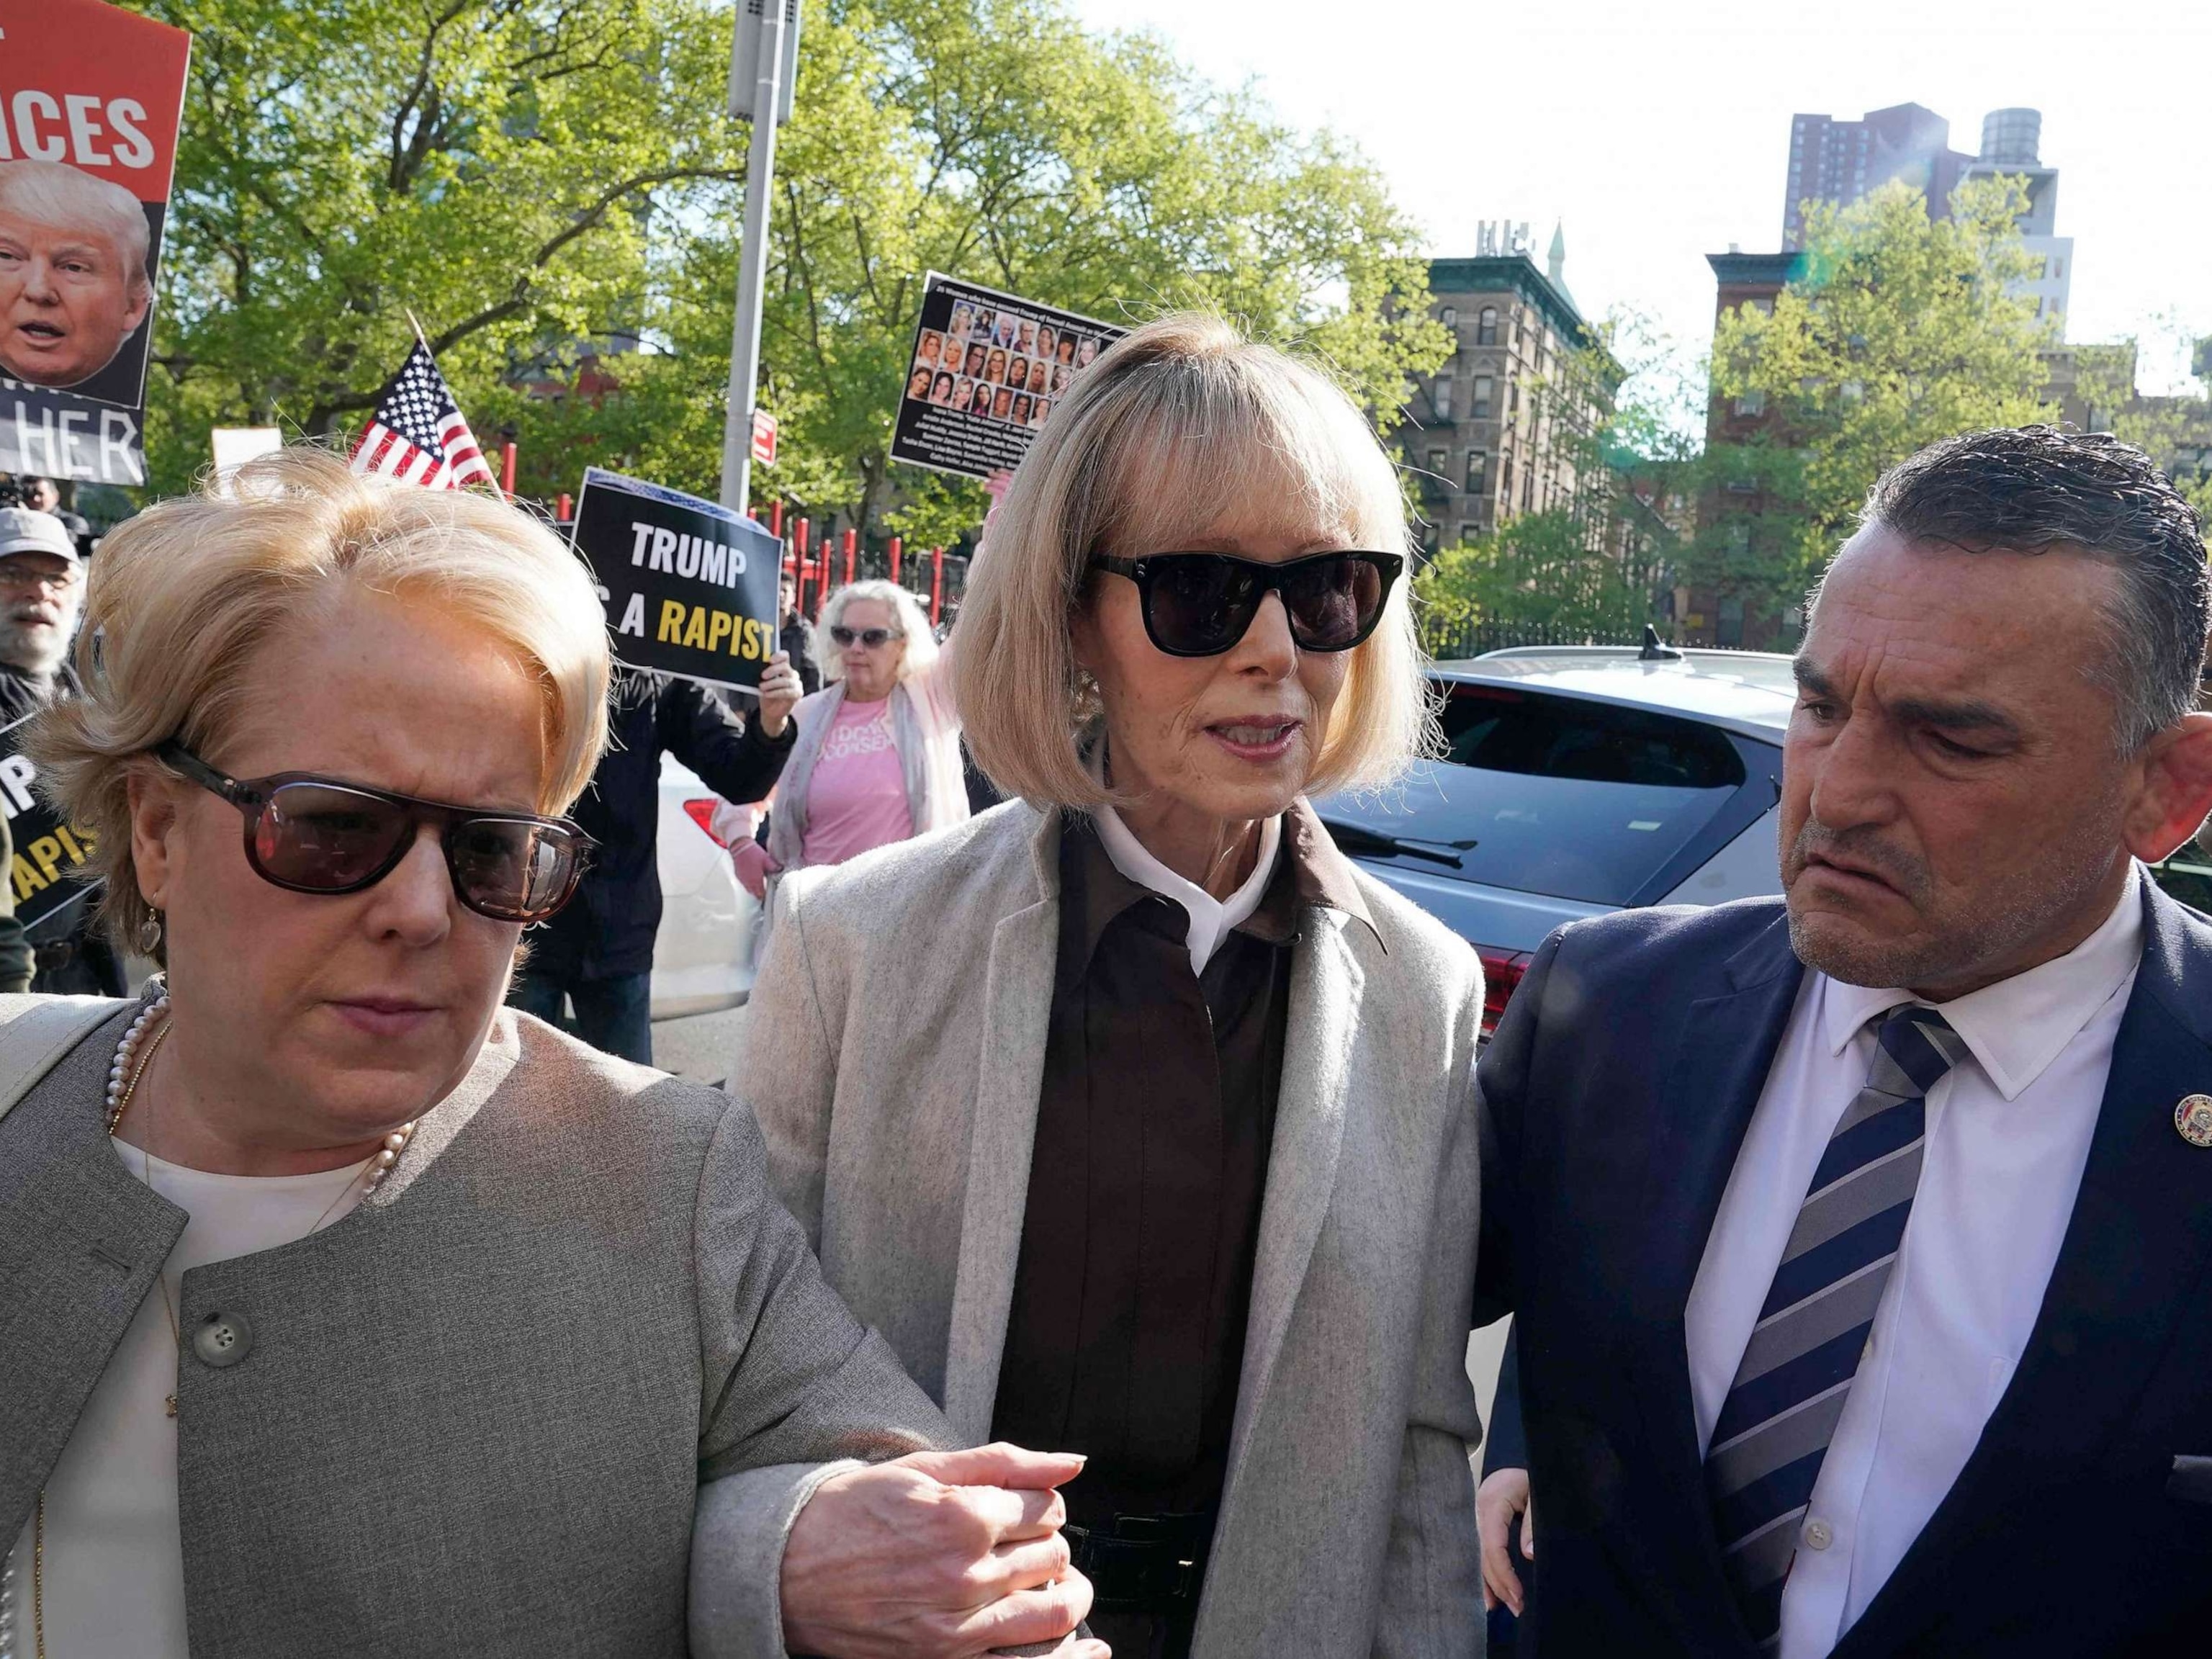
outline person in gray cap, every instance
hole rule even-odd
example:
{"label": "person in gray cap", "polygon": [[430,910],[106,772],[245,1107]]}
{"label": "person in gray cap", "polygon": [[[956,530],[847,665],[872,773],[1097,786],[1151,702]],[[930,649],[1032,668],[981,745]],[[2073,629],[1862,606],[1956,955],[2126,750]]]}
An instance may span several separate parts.
{"label": "person in gray cap", "polygon": [[51,513],[22,507],[0,509],[0,724],[13,724],[51,701],[61,679],[83,595],[83,566],[75,541],[62,521]]}
{"label": "person in gray cap", "polygon": [[[53,514],[26,508],[0,508],[0,750],[14,750],[9,728],[58,697],[75,695],[77,689],[66,660],[84,596],[84,568],[74,538]],[[92,906],[78,898],[30,925],[27,938],[36,957],[37,975],[31,988],[40,993],[125,994],[124,974],[111,945],[88,927]],[[4,951],[0,951],[0,980],[4,980]]]}

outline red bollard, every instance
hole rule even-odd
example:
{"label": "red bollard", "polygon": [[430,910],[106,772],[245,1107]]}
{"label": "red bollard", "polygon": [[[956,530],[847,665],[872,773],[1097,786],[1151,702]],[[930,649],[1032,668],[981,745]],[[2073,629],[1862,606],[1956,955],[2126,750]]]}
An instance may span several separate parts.
{"label": "red bollard", "polygon": [[810,573],[808,550],[811,526],[807,518],[800,517],[795,522],[793,532],[793,544],[799,586],[796,597],[796,608],[802,615],[805,613],[806,586]]}
{"label": "red bollard", "polygon": [[932,549],[932,576],[930,605],[930,618],[933,628],[940,625],[944,579],[944,550],[942,546]]}
{"label": "red bollard", "polygon": [[850,586],[855,580],[856,574],[857,532],[849,526],[842,533],[844,583]]}
{"label": "red bollard", "polygon": [[501,489],[503,495],[512,498],[515,489],[518,449],[515,442],[509,441],[502,443],[501,471]]}
{"label": "red bollard", "polygon": [[895,584],[901,582],[902,565],[902,542],[900,538],[895,536],[890,538],[889,544],[889,564],[890,580]]}
{"label": "red bollard", "polygon": [[568,493],[563,492],[558,495],[556,516],[558,522],[568,522],[571,520],[573,499]]}
{"label": "red bollard", "polygon": [[780,499],[769,504],[769,526],[771,532],[781,540],[783,535],[784,505]]}

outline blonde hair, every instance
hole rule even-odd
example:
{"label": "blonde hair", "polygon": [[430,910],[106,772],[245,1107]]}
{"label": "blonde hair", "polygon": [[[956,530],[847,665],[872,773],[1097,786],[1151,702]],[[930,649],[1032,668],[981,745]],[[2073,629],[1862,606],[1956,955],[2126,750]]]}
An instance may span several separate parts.
{"label": "blonde hair", "polygon": [[0,209],[53,229],[93,228],[112,241],[126,268],[126,278],[132,293],[142,297],[150,295],[149,223],[140,202],[123,185],[64,164],[34,159],[0,163]]}
{"label": "blonde hair", "polygon": [[[1086,592],[1093,553],[1159,550],[1231,521],[1278,526],[1293,534],[1342,533],[1358,549],[1410,554],[1411,541],[1395,468],[1352,399],[1319,368],[1247,337],[1218,316],[1182,313],[1133,331],[1079,374],[1018,469],[991,521],[962,602],[951,676],[966,739],[976,763],[1001,789],[1040,806],[1091,807],[1111,799],[1083,766],[1079,746],[1097,708],[1074,659],[1068,624]],[[1430,745],[1433,727],[1407,580],[1399,581],[1372,635],[1354,651],[1308,787],[1313,792],[1389,782]]]}
{"label": "blonde hair", "polygon": [[606,741],[610,653],[603,609],[582,563],[544,524],[517,508],[467,490],[434,490],[355,475],[339,457],[301,447],[260,458],[208,480],[197,494],[160,502],[108,534],[91,567],[84,618],[74,652],[82,695],[53,702],[32,722],[25,748],[64,816],[96,837],[92,867],[106,881],[100,915],[119,940],[132,941],[152,914],[138,890],[131,850],[130,778],[163,771],[149,751],[173,738],[204,754],[219,751],[244,712],[242,682],[258,653],[285,630],[322,614],[350,586],[432,605],[479,628],[509,650],[541,690],[544,755],[540,811],[563,811],[589,783]]}
{"label": "blonde hair", "polygon": [[830,629],[840,624],[847,608],[855,601],[875,601],[889,607],[906,646],[900,669],[901,679],[936,660],[939,648],[927,617],[913,592],[888,580],[872,580],[851,583],[836,591],[825,603],[813,631],[814,651],[825,683],[841,681],[844,676],[842,656],[831,644],[825,657],[822,653]]}

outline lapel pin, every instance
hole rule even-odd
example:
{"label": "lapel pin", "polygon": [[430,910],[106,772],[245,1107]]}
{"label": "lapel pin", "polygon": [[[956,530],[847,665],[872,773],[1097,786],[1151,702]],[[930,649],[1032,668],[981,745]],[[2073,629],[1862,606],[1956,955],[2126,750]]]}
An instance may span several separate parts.
{"label": "lapel pin", "polygon": [[2185,1097],[2177,1104],[2174,1121],[2178,1131],[2191,1145],[2200,1147],[2212,1147],[2212,1096],[2199,1093]]}

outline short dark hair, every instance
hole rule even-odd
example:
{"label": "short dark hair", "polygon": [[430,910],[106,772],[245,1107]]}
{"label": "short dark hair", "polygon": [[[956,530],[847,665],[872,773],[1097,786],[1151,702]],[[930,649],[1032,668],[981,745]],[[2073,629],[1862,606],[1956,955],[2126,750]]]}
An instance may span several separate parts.
{"label": "short dark hair", "polygon": [[1881,523],[1907,539],[1946,543],[1968,551],[2002,550],[2032,554],[2072,546],[2114,568],[2119,580],[2106,617],[2112,637],[2111,660],[2092,673],[2119,704],[2122,748],[2130,753],[2197,708],[2209,632],[2212,632],[2212,578],[2197,514],[2142,450],[2116,438],[2041,425],[1972,432],[1928,446],[1890,471],[1874,485],[1861,522]]}

